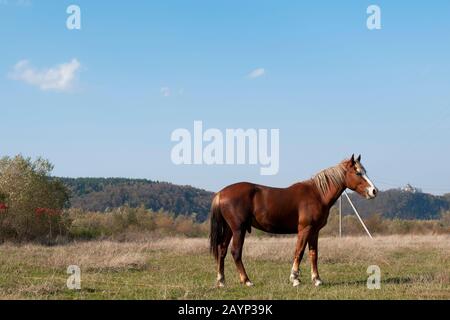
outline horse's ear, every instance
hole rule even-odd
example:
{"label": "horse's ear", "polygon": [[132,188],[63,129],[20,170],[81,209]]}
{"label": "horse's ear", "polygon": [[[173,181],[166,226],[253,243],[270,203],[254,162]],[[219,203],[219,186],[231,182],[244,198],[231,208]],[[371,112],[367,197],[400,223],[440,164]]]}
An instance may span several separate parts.
{"label": "horse's ear", "polygon": [[357,159],[357,162],[361,162],[361,155],[359,155]]}
{"label": "horse's ear", "polygon": [[354,165],[355,163],[355,157],[353,153],[350,160],[351,165]]}

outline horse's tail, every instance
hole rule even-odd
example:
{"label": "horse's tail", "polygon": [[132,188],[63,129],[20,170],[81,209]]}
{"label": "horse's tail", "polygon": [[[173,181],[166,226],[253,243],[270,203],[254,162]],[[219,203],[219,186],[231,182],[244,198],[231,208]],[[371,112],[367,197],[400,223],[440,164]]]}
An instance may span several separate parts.
{"label": "horse's tail", "polygon": [[213,254],[215,259],[218,260],[219,252],[218,247],[224,240],[227,225],[222,215],[220,207],[220,193],[217,193],[214,197],[212,201],[210,213],[210,252]]}

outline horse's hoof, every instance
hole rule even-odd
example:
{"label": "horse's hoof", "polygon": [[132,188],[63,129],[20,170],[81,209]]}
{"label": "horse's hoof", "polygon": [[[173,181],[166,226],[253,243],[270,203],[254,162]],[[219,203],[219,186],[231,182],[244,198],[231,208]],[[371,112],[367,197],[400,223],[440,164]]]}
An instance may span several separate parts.
{"label": "horse's hoof", "polygon": [[250,281],[246,281],[245,284],[247,287],[252,287],[255,285]]}
{"label": "horse's hoof", "polygon": [[297,279],[295,279],[291,282],[293,283],[293,287],[296,287],[300,285],[300,281]]}
{"label": "horse's hoof", "polygon": [[289,279],[292,284],[297,278],[298,280],[299,274],[298,272],[297,272],[293,272],[292,274],[291,272]]}
{"label": "horse's hoof", "polygon": [[225,283],[223,282],[218,282],[217,285],[218,288],[222,288],[225,287]]}
{"label": "horse's hoof", "polygon": [[317,287],[321,286],[323,284],[322,280],[318,279],[314,279],[313,282],[314,286]]}

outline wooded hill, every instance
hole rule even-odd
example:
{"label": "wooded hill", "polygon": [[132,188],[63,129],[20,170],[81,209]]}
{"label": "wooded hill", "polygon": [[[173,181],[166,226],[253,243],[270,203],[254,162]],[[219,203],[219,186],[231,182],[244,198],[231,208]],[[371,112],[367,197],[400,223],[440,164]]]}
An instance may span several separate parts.
{"label": "wooded hill", "polygon": [[[440,219],[441,213],[450,210],[450,194],[443,196],[436,196],[431,194],[419,193],[413,193],[396,189],[389,190],[380,192],[374,200],[367,200],[356,194],[352,193],[350,197],[361,215],[365,217],[375,214],[381,214],[383,218],[416,219]],[[343,201],[343,214],[349,214],[354,213],[344,196]]]}
{"label": "wooded hill", "polygon": [[131,207],[138,207],[142,205],[149,209],[156,211],[163,209],[176,215],[196,215],[196,220],[203,221],[207,218],[213,193],[200,189],[189,186],[181,186],[165,182],[153,181],[142,179],[110,178],[58,178],[71,190],[70,206],[76,208],[80,208],[91,211],[107,211],[110,209],[127,205]]}
{"label": "wooded hill", "polygon": [[[178,215],[196,215],[197,221],[204,221],[208,216],[213,193],[208,191],[188,186],[182,186],[169,183],[140,179],[110,178],[59,178],[71,190],[70,206],[76,208],[80,208],[91,211],[106,211],[110,209],[126,205],[133,207],[144,206],[155,211],[162,209]],[[442,211],[450,210],[450,194],[443,196],[437,196],[429,194],[407,192],[394,189],[379,193],[376,199],[369,201],[355,194],[349,195],[364,218],[374,214],[380,214],[386,218],[415,219],[438,219]],[[345,199],[343,207],[344,214],[352,214],[351,209]]]}

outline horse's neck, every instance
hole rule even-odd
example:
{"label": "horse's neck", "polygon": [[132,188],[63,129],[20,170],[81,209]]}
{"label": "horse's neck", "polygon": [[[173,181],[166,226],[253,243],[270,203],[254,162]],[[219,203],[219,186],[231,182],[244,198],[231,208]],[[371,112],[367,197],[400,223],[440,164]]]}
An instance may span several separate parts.
{"label": "horse's neck", "polygon": [[326,194],[322,195],[322,199],[323,201],[326,206],[331,208],[339,198],[342,194],[346,188],[344,185],[338,187],[332,184],[330,184],[329,188]]}

